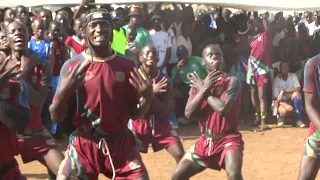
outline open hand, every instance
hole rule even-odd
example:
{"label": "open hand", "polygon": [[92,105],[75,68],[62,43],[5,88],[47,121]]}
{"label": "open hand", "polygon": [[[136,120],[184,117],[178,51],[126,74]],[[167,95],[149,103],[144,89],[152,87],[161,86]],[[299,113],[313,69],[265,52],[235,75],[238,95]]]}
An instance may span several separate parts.
{"label": "open hand", "polygon": [[154,94],[158,94],[166,92],[167,82],[167,78],[163,77],[157,84],[156,82],[153,78],[153,83],[152,87],[153,85],[153,90]]}
{"label": "open hand", "polygon": [[194,72],[191,74],[191,82],[190,86],[194,88],[198,91],[202,88],[203,88],[203,82],[197,74],[198,73]]}
{"label": "open hand", "polygon": [[153,90],[151,81],[149,77],[146,74],[142,67],[139,70],[139,72],[135,67],[133,72],[130,72],[131,77],[129,79],[130,84],[133,86],[141,97],[150,98],[151,98],[153,94]]}
{"label": "open hand", "polygon": [[204,88],[208,89],[212,88],[212,87],[216,82],[220,81],[222,77],[222,73],[219,71],[211,71],[206,77],[203,82],[203,84]]}
{"label": "open hand", "polygon": [[84,84],[84,80],[87,70],[89,66],[86,65],[83,67],[82,63],[80,63],[69,72],[65,72],[61,77],[60,82],[60,86],[58,90],[60,93],[64,93],[68,95],[72,94],[73,93]]}

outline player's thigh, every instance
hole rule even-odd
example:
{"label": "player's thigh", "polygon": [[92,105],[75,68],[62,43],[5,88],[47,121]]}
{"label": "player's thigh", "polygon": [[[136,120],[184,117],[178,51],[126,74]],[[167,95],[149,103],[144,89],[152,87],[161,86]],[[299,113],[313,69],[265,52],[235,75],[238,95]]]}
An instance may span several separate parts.
{"label": "player's thigh", "polygon": [[304,155],[303,155],[301,160],[300,167],[299,175],[298,180],[314,180],[316,177],[320,166],[320,162],[319,159],[312,157]]}
{"label": "player's thigh", "polygon": [[170,145],[167,149],[168,152],[174,157],[177,162],[181,161],[179,160],[184,156],[185,152],[182,144],[180,140],[175,143]]}
{"label": "player's thigh", "polygon": [[291,105],[286,102],[280,102],[280,104],[279,102],[280,106],[284,107],[286,111],[290,112],[294,110],[293,109],[292,105]]}
{"label": "player's thigh", "polygon": [[205,170],[205,167],[201,166],[197,163],[192,160],[192,154],[189,152],[188,151],[180,161],[177,166],[172,175],[172,180],[182,180],[187,179]]}
{"label": "player's thigh", "polygon": [[243,162],[243,155],[242,151],[240,151],[231,149],[227,151],[224,158],[225,167],[226,173],[232,175],[237,175],[235,174],[241,175],[242,166]]}

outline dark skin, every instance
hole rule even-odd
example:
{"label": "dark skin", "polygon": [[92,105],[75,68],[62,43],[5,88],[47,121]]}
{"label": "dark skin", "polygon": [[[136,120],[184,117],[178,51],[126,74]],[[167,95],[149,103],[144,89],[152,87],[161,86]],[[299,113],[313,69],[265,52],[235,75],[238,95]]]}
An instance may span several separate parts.
{"label": "dark skin", "polygon": [[48,29],[48,27],[51,21],[51,16],[48,10],[42,9],[44,10],[41,10],[39,14],[41,19],[42,20],[43,20],[45,28],[46,29]]}
{"label": "dark skin", "polygon": [[174,79],[174,85],[177,86],[181,83],[180,72],[183,68],[185,64],[186,65],[188,63],[189,59],[188,55],[189,57],[189,55],[187,51],[185,51],[185,52],[177,54],[177,56],[179,60],[179,61],[177,65],[177,71],[176,75]]}
{"label": "dark skin", "polygon": [[[158,56],[159,57],[157,49],[153,46],[145,46],[145,47],[141,49],[139,58],[142,65],[141,66],[145,71],[147,76],[149,76],[151,80],[152,78],[153,80],[153,92],[156,96],[153,96],[151,106],[158,111],[159,114],[168,114],[171,107],[167,105],[171,103],[171,90],[168,90],[167,87],[168,86],[166,78],[162,78],[159,82],[155,82],[155,78],[157,77],[159,71],[156,66],[159,60]],[[177,163],[180,161],[184,154],[184,151],[182,143],[180,141],[174,144],[173,144],[167,148],[167,151],[173,156]],[[160,97],[156,95],[161,95],[161,99],[157,97]]]}
{"label": "dark skin", "polygon": [[10,55],[11,51],[9,44],[7,40],[7,39],[6,35],[4,31],[0,31],[0,56],[5,59],[6,57]]}
{"label": "dark skin", "polygon": [[[52,55],[57,46],[56,46],[59,42],[63,44],[64,44],[65,40],[65,36],[62,30],[61,24],[57,22],[51,22],[49,26],[49,30],[51,41],[52,43],[53,41],[52,50],[51,48]],[[67,48],[66,50],[66,46],[64,46],[64,52],[61,53],[63,54],[62,57],[64,58],[56,60],[59,61],[60,64],[63,64],[66,60],[71,58],[67,52],[66,54]],[[53,67],[55,62],[56,63],[55,58],[53,62],[51,62],[51,63]],[[51,60],[53,60],[52,58]]]}
{"label": "dark skin", "polygon": [[137,27],[138,26],[140,25],[141,21],[141,16],[137,15],[133,16],[130,16],[130,23],[129,24]]}
{"label": "dark skin", "polygon": [[22,17],[26,15],[28,11],[27,11],[26,7],[22,6],[18,6],[16,9],[16,13],[17,17]]}
{"label": "dark skin", "polygon": [[[195,74],[193,75],[191,83],[192,85],[198,92],[192,101],[186,105],[185,114],[187,118],[195,117],[197,115],[201,115],[200,107],[204,99],[207,99],[208,103],[214,112],[218,112],[221,116],[229,112],[231,107],[234,103],[234,101],[228,98],[220,99],[215,93],[211,95],[210,91],[211,87],[218,81],[220,80],[221,72],[217,69],[220,69],[220,65],[222,54],[218,47],[214,45],[208,45],[203,51],[202,58],[203,63],[205,64],[208,75],[203,81]],[[226,151],[226,154],[224,160],[228,180],[243,180],[241,172],[242,166],[242,159],[243,155],[242,152],[238,152],[233,150]],[[205,170],[205,168],[197,163],[191,160],[190,161],[186,154],[179,163],[177,167],[172,176],[172,180],[187,180],[191,177]]]}
{"label": "dark skin", "polygon": [[16,13],[14,9],[9,9],[5,11],[4,15],[4,19],[8,19],[9,18],[14,19],[16,17]]}
{"label": "dark skin", "polygon": [[[253,105],[257,110],[257,112],[261,111],[261,114],[266,115],[267,113],[267,94],[266,96],[267,88],[265,87],[259,87],[251,85],[250,84],[251,94],[251,100]],[[270,32],[268,23],[267,14],[264,14],[263,16],[262,23],[259,23],[259,21],[257,21],[257,24],[254,24],[252,35],[255,36],[263,32]],[[258,125],[261,120],[261,128],[263,130],[269,129],[267,125],[266,124],[265,119],[262,120],[260,118],[260,114],[257,114],[255,122],[251,125]]]}
{"label": "dark skin", "polygon": [[82,30],[81,25],[82,25],[80,19],[76,19],[74,20],[73,29],[75,32],[76,37],[77,37],[81,40],[82,40],[84,35],[83,32],[83,28]]}
{"label": "dark skin", "polygon": [[[22,72],[18,75],[25,80],[28,86],[29,96],[29,103],[31,107],[36,107],[40,108],[43,104],[49,92],[49,88],[40,84],[39,81],[35,82],[29,74],[34,74],[33,70],[36,65],[37,67],[37,57],[30,54],[28,48],[28,34],[27,27],[23,23],[17,22],[12,22],[8,27],[7,34],[8,42],[12,51],[11,54],[10,62],[15,64],[19,63],[20,65],[12,72]],[[50,149],[43,157],[39,157],[38,161],[49,168],[54,174],[57,174],[60,164],[63,159],[63,155],[59,150],[55,149]],[[10,63],[7,63],[7,67],[8,67]]]}
{"label": "dark skin", "polygon": [[[83,86],[84,82],[84,78],[86,71],[89,66],[80,69],[80,63],[71,72],[67,72],[61,76],[60,85],[57,91],[56,100],[50,105],[49,110],[51,115],[51,119],[57,123],[61,122],[67,117],[68,113],[68,107],[70,98],[74,97],[77,89]],[[106,58],[112,55],[113,51],[110,46],[110,44],[112,29],[110,22],[102,20],[88,23],[88,24],[85,30],[85,33],[87,41],[92,47],[92,51],[88,49],[85,51],[89,56],[93,57],[93,60],[97,59],[101,60]],[[129,74],[132,76],[128,79],[131,84],[137,91],[140,96],[140,102],[139,107],[135,106],[133,112],[132,110],[131,119],[136,119],[142,116],[148,111],[151,104],[152,96],[153,95],[152,88],[152,83],[150,79],[145,75],[145,71],[142,69],[141,74],[137,69],[133,69],[135,70]],[[136,179],[137,180],[149,180],[148,174],[145,175]],[[63,179],[67,179],[69,178],[59,173],[57,179],[61,180]],[[142,78],[144,74],[145,78]]]}
{"label": "dark skin", "polygon": [[36,41],[38,41],[44,39],[45,27],[45,21],[38,19],[36,19],[33,23],[33,27],[34,37]]}

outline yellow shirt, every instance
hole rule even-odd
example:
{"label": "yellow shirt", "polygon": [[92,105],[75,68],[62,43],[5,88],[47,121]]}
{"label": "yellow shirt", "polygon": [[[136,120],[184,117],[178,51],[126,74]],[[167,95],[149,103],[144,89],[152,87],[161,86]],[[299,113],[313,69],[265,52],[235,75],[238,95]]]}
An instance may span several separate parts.
{"label": "yellow shirt", "polygon": [[111,45],[112,49],[113,49],[119,53],[123,55],[125,55],[126,43],[126,35],[123,29],[121,27],[119,31],[115,30],[113,30],[113,41]]}

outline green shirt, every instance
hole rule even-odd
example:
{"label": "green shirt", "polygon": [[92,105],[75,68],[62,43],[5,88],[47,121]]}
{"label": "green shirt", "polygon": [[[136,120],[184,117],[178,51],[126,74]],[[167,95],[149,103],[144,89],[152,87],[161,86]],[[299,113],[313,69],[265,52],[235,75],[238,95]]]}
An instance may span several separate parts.
{"label": "green shirt", "polygon": [[123,29],[121,27],[119,31],[118,31],[114,29],[113,32],[113,41],[111,45],[112,49],[113,49],[119,53],[123,55],[125,55],[126,43],[126,35]]}
{"label": "green shirt", "polygon": [[[206,76],[206,70],[204,66],[204,65],[201,64],[201,57],[195,56],[191,56],[188,62],[188,64],[184,65],[184,66],[180,72],[180,78],[182,82],[186,84],[190,84],[191,74],[191,73],[196,72],[198,76],[202,79],[204,79]],[[172,70],[172,78],[174,79],[176,75],[177,70],[177,66],[175,66]]]}
{"label": "green shirt", "polygon": [[[137,30],[137,35],[135,39],[136,45],[139,47],[143,47],[148,45],[152,45],[152,43],[150,35],[148,31],[142,27],[138,27]],[[129,25],[127,25],[123,27],[124,29],[125,27],[126,31]]]}

